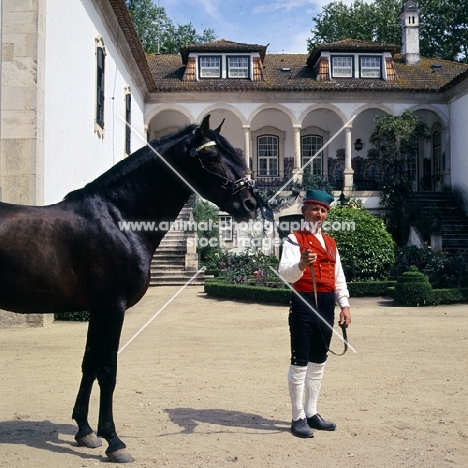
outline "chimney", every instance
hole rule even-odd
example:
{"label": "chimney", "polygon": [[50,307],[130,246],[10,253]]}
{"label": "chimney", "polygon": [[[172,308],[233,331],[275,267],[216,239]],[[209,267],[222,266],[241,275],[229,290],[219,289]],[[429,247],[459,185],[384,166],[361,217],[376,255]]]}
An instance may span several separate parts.
{"label": "chimney", "polygon": [[412,1],[406,1],[400,14],[402,29],[402,55],[404,60],[407,65],[420,65],[419,39],[419,17],[420,11],[417,4]]}

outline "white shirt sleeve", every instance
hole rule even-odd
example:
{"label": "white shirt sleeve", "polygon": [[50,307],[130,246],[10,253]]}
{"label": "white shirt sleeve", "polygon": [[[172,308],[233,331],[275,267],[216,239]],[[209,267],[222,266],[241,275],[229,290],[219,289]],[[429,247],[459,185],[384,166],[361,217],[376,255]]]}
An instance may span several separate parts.
{"label": "white shirt sleeve", "polygon": [[342,266],[340,256],[338,250],[336,250],[335,278],[335,288],[336,286],[335,295],[335,299],[340,307],[349,307],[349,292],[347,286],[346,280]]}
{"label": "white shirt sleeve", "polygon": [[[302,277],[303,273],[299,268],[298,264],[300,260],[300,248],[284,240],[282,249],[282,253],[278,269],[278,272],[283,279],[289,283],[293,283],[297,281]],[[292,241],[297,242],[296,237],[292,234],[287,235]]]}

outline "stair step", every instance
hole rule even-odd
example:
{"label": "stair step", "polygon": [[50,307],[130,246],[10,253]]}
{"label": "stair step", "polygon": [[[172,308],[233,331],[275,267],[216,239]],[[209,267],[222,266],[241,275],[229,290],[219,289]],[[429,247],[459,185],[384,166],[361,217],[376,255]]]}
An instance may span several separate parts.
{"label": "stair step", "polygon": [[442,236],[442,246],[443,250],[454,251],[464,249],[468,249],[468,218],[463,211],[458,205],[452,193],[450,192],[416,192],[415,197],[420,207],[421,213],[428,219],[436,219],[440,227],[440,232]]}
{"label": "stair step", "polygon": [[[191,207],[185,206],[163,238],[151,261],[150,286],[180,286],[185,284],[196,274],[197,270],[185,270],[185,258],[187,251],[187,236],[192,234],[190,231],[186,232],[190,221],[193,221]],[[203,285],[206,277],[201,273],[188,284],[193,285]]]}

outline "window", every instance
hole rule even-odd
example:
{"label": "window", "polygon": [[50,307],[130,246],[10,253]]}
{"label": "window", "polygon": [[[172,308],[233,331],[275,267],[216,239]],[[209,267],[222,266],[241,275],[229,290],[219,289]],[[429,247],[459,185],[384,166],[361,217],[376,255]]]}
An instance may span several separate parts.
{"label": "window", "polygon": [[105,98],[104,93],[105,75],[105,50],[102,44],[102,39],[98,43],[96,50],[96,123],[102,130],[104,127],[104,106]]}
{"label": "window", "polygon": [[233,237],[232,222],[232,217],[230,216],[220,216],[219,221],[219,234],[221,239],[225,241],[232,241]]}
{"label": "window", "polygon": [[131,95],[129,87],[127,87],[125,97],[125,123],[126,121],[125,130],[125,151],[126,155],[131,155]]}
{"label": "window", "polygon": [[200,78],[221,78],[221,57],[217,56],[203,56],[205,57],[200,57],[199,62]]}
{"label": "window", "polygon": [[332,76],[336,78],[339,77],[353,77],[353,57],[349,56],[336,56],[332,58]]}
{"label": "window", "polygon": [[311,164],[309,164],[307,168],[314,174],[322,174],[322,155],[321,151],[323,144],[323,140],[321,136],[315,135],[308,135],[303,137],[302,136],[301,148],[302,162],[302,166],[308,163],[312,157],[314,157],[318,153],[320,154],[314,158]]}
{"label": "window", "polygon": [[238,56],[236,57],[228,57],[227,61],[228,65],[228,78],[249,78],[249,57],[243,56]]}
{"label": "window", "polygon": [[258,175],[263,176],[278,176],[279,145],[278,137],[270,135],[258,137]]}
{"label": "window", "polygon": [[381,57],[360,57],[361,75],[362,78],[381,78]]}

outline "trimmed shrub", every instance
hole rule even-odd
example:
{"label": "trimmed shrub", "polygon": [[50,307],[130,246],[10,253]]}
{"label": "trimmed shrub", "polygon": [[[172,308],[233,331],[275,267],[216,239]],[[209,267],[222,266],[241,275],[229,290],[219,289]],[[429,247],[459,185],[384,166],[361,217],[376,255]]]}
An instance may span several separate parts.
{"label": "trimmed shrub", "polygon": [[431,284],[430,284],[427,276],[419,272],[415,266],[412,266],[409,271],[404,273],[398,277],[395,287],[394,296],[393,296],[396,303],[406,306],[420,306],[429,304],[432,298],[433,292]]}

